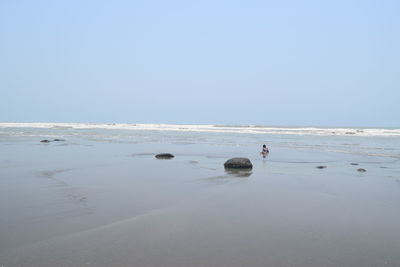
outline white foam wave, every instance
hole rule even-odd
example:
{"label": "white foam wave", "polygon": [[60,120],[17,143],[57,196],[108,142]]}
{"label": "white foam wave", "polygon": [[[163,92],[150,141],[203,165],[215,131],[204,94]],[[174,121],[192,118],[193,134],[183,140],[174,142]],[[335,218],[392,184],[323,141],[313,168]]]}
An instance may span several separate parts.
{"label": "white foam wave", "polygon": [[335,136],[400,136],[400,129],[370,128],[327,128],[305,127],[278,127],[256,126],[240,126],[218,125],[189,125],[167,124],[111,124],[89,123],[0,123],[0,128],[50,128],[59,129],[94,129],[129,130],[169,131],[190,132],[204,132],[227,133],[264,134],[302,135]]}

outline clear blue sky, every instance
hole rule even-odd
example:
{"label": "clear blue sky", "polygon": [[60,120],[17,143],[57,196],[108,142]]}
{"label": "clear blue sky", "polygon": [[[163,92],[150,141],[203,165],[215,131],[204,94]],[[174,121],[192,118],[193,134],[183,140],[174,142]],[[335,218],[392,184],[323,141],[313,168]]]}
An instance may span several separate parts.
{"label": "clear blue sky", "polygon": [[299,125],[334,126],[400,126],[400,1],[341,1],[267,1],[42,1],[0,0],[0,121],[19,122],[100,122],[155,123]]}

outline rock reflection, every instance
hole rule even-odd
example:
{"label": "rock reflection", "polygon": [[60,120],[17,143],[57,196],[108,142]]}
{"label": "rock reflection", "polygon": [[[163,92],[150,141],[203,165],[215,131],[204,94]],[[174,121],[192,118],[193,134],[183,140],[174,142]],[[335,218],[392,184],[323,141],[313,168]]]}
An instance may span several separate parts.
{"label": "rock reflection", "polygon": [[225,168],[225,171],[228,175],[238,177],[247,177],[251,176],[252,172],[252,169],[239,169],[229,168]]}

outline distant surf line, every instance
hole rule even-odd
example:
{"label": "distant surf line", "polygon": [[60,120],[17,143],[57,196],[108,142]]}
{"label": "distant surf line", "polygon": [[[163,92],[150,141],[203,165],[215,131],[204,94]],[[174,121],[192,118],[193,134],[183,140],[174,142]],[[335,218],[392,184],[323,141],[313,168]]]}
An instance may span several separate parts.
{"label": "distant surf line", "polygon": [[37,123],[20,123],[0,122],[0,128],[41,128],[72,129],[94,129],[127,130],[171,131],[184,132],[204,132],[248,134],[260,134],[283,135],[339,136],[346,136],[387,137],[400,137],[400,129],[386,128],[349,128],[301,127],[275,127],[256,125],[240,126],[242,125],[222,125],[206,124],[202,125],[180,124],[143,124],[109,123],[53,123],[49,122]]}

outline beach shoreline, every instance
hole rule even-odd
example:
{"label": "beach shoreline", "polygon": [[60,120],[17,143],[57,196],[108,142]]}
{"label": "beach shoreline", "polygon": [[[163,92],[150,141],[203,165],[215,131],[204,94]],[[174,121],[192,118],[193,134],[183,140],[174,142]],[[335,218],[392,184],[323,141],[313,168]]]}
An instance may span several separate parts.
{"label": "beach shoreline", "polygon": [[[399,266],[400,235],[397,230],[400,220],[397,209],[400,198],[399,160],[395,157],[374,155],[366,148],[372,144],[361,137],[341,137],[339,141],[330,137],[315,138],[281,135],[277,136],[230,133],[147,131],[56,129],[11,129],[1,130],[0,177],[0,265],[9,266],[181,266]],[[248,176],[238,176],[225,171],[223,165],[226,160],[238,156],[248,157],[254,165]],[[337,152],[326,149],[350,141],[357,150]],[[264,160],[259,154],[263,140],[269,140],[270,155]],[[169,160],[157,160],[154,155],[164,152],[172,153],[175,157]],[[375,141],[385,148],[393,137]],[[41,143],[44,138],[65,140]],[[358,168],[364,168],[366,172],[358,172]],[[19,130],[21,135],[13,135]]]}

